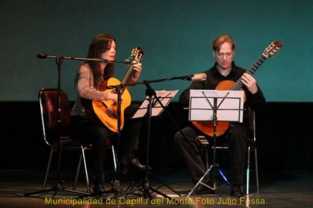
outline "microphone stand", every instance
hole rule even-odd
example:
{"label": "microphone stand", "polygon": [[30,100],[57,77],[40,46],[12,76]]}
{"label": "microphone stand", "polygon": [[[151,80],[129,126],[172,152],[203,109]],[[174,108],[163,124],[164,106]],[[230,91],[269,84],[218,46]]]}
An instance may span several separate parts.
{"label": "microphone stand", "polygon": [[131,64],[132,63],[128,60],[120,61],[110,61],[106,59],[96,58],[85,58],[81,57],[65,56],[61,56],[49,55],[45,53],[39,53],[38,55],[37,53],[37,58],[42,59],[54,59],[58,60],[59,59],[63,61],[64,60],[81,61],[85,61],[85,62],[89,61],[94,62],[111,63],[129,64]]}
{"label": "microphone stand", "polygon": [[[146,117],[147,125],[147,133],[146,138],[147,136],[146,149],[146,155],[145,174],[142,185],[143,191],[143,197],[146,198],[152,199],[153,198],[150,191],[157,193],[163,196],[171,199],[170,197],[156,189],[155,189],[151,186],[149,177],[150,167],[149,165],[150,161],[149,162],[150,156],[150,146],[151,124],[152,111],[153,103],[153,98],[159,99],[158,98],[154,90],[150,86],[148,81],[142,81],[144,82],[140,82],[140,84],[144,84],[146,87],[146,95],[148,98],[148,104]],[[108,89],[113,89],[117,92],[118,98],[118,104],[117,102],[118,110],[118,120],[117,118],[118,126],[118,132],[117,134],[119,138],[120,136],[120,115],[121,111],[120,107],[121,103],[121,89],[125,88],[127,86],[133,86],[139,84],[139,82],[138,82],[134,84],[121,84],[112,86],[108,86]],[[161,102],[159,101],[160,104],[165,108]],[[153,81],[158,82],[158,79]]]}
{"label": "microphone stand", "polygon": [[[171,197],[152,187],[150,181],[149,175],[150,169],[150,150],[151,130],[151,126],[152,110],[153,106],[157,103],[159,103],[162,108],[165,109],[165,107],[158,97],[155,91],[151,86],[150,84],[152,83],[156,83],[165,81],[178,80],[190,80],[192,79],[192,75],[188,75],[184,76],[179,76],[168,78],[159,79],[153,80],[148,80],[150,81],[145,80],[141,82],[137,82],[132,84],[124,84],[112,86],[110,86],[107,88],[119,89],[127,86],[144,85],[146,86],[146,90],[145,93],[148,101],[147,112],[145,116],[146,118],[147,127],[146,144],[146,154],[145,175],[143,181],[143,193],[143,197],[151,199],[153,198],[153,196],[150,192],[156,193],[163,196],[164,197],[171,199]],[[168,185],[162,184],[168,188],[173,192],[179,196],[180,196],[180,194]],[[175,120],[174,120],[171,115],[170,117],[178,130],[178,126]],[[156,102],[153,102],[154,98]],[[184,135],[182,131],[180,132]]]}
{"label": "microphone stand", "polygon": [[[63,145],[61,141],[60,142],[61,138],[58,138],[57,144],[53,144],[51,145],[56,145],[56,148],[58,152],[57,169],[57,182],[51,188],[39,190],[37,191],[20,194],[23,196],[28,196],[45,193],[53,192],[53,196],[54,196],[59,192],[64,192],[78,194],[84,195],[87,193],[83,192],[75,191],[66,189],[64,185],[64,181],[62,180],[61,169],[62,163],[61,165],[62,159],[62,157]],[[57,122],[56,126],[57,134],[59,135],[61,127],[61,115],[62,111],[61,104],[61,73],[62,65],[64,62],[65,58],[62,56],[54,56],[48,57],[47,55],[47,58],[54,58],[57,66]]]}
{"label": "microphone stand", "polygon": [[[153,98],[157,101],[164,110],[166,108],[165,107],[159,99],[155,91],[151,86],[149,83],[151,82],[149,81],[143,81],[143,83],[146,87],[146,89],[145,93],[148,98],[148,103],[147,112],[145,116],[147,121],[147,125],[146,146],[146,162],[145,166],[146,166],[145,170],[145,174],[143,184],[143,196],[146,198],[152,199],[153,197],[154,196],[150,193],[153,192],[163,196],[164,197],[171,199],[171,197],[170,197],[164,193],[152,187],[150,181],[149,177],[150,157],[150,151],[151,131],[151,122],[152,114],[153,102]],[[178,195],[179,195],[176,191],[167,185],[165,186],[169,188],[169,189]]]}
{"label": "microphone stand", "polygon": [[[122,84],[115,86],[111,87],[110,85],[108,88],[113,88],[117,95],[117,122],[117,145],[121,138],[121,110],[122,98],[123,88],[126,87]],[[117,153],[115,149],[115,145],[113,141],[112,140],[112,144],[111,148],[113,157],[114,173],[113,184],[114,189],[118,192],[120,192],[120,187],[121,189],[120,182],[118,177],[119,173],[118,175],[119,168],[120,169],[118,160]]]}

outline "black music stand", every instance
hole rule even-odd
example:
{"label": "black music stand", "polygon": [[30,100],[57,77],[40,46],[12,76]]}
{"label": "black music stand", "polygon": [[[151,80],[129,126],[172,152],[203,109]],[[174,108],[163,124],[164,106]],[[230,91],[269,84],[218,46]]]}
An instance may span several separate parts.
{"label": "black music stand", "polygon": [[[154,198],[154,193],[158,194],[164,197],[171,199],[168,195],[151,186],[150,179],[150,174],[151,170],[150,165],[150,150],[151,128],[151,118],[160,114],[170,102],[171,100],[176,94],[179,90],[171,91],[155,91],[151,86],[148,81],[143,81],[143,83],[146,87],[145,95],[146,93],[146,98],[142,104],[132,118],[139,118],[144,116],[146,119],[147,128],[146,132],[146,152],[145,171],[143,180],[141,184],[141,192],[143,193],[137,194],[150,199]],[[162,186],[166,186],[169,189],[174,193],[180,196],[174,189],[167,185],[163,183]]]}
{"label": "black music stand", "polygon": [[[243,98],[244,94],[243,91],[229,91],[207,90],[190,90],[189,111],[189,121],[212,121],[213,130],[213,134],[212,138],[213,142],[213,154],[212,163],[206,170],[203,175],[193,187],[187,195],[188,198],[200,184],[211,190],[216,190],[216,172],[225,180],[225,176],[219,168],[219,166],[216,161],[216,127],[218,121],[222,121],[243,122]],[[203,182],[204,180],[211,172],[212,173],[213,187]]]}

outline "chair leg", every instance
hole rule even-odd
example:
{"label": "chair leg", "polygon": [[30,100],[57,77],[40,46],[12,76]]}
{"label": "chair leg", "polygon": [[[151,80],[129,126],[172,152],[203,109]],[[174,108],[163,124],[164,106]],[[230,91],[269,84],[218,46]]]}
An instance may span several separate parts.
{"label": "chair leg", "polygon": [[89,176],[87,166],[85,152],[85,147],[81,146],[83,160],[84,166],[85,175],[86,179],[87,192],[90,192],[90,187]]}
{"label": "chair leg", "polygon": [[250,158],[251,148],[252,147],[248,146],[247,156],[247,160],[246,175],[246,195],[249,195],[250,191]]}
{"label": "chair leg", "polygon": [[43,185],[43,187],[46,187],[48,175],[49,175],[51,164],[54,150],[53,147],[51,147],[49,155],[48,162],[45,174]]}
{"label": "chair leg", "polygon": [[83,157],[81,153],[80,156],[76,171],[75,180],[74,179],[73,189],[75,190],[77,186],[78,180],[80,173],[81,165],[82,161],[82,157]]}
{"label": "chair leg", "polygon": [[111,145],[111,147],[113,159],[114,170],[115,174],[117,173],[117,169],[118,169],[117,165],[118,163],[116,154],[115,150],[114,145]]}

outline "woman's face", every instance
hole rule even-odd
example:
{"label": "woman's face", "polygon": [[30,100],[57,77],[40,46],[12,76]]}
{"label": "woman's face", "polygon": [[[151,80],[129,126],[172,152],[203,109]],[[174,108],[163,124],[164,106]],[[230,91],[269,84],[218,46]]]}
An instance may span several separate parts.
{"label": "woman's face", "polygon": [[116,45],[115,41],[112,41],[110,45],[109,44],[109,49],[105,51],[105,52],[101,54],[101,58],[109,61],[115,61],[116,55]]}

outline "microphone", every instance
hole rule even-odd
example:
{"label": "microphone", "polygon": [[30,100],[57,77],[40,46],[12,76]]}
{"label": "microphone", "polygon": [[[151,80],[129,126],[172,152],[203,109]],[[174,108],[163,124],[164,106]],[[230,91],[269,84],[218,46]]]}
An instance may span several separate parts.
{"label": "microphone", "polygon": [[47,58],[48,55],[45,53],[39,53],[38,55],[37,53],[37,58],[43,59]]}
{"label": "microphone", "polygon": [[205,73],[198,73],[191,75],[190,78],[191,81],[205,81],[207,78],[207,74]]}
{"label": "microphone", "polygon": [[169,78],[171,80],[175,80],[177,79],[191,81],[206,81],[207,77],[206,73],[195,73],[197,74],[193,74],[182,76],[180,76]]}

